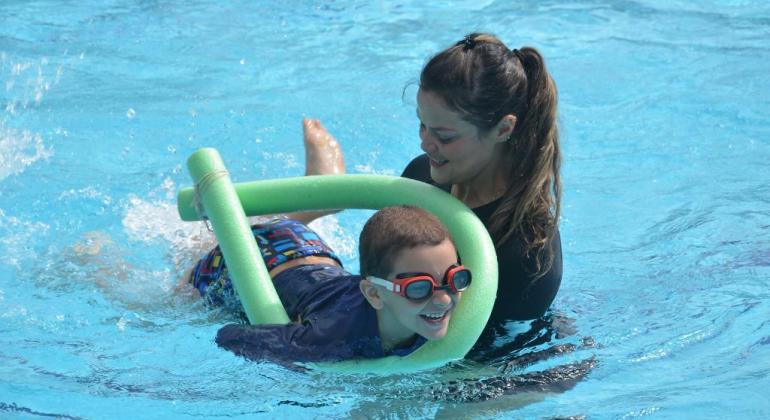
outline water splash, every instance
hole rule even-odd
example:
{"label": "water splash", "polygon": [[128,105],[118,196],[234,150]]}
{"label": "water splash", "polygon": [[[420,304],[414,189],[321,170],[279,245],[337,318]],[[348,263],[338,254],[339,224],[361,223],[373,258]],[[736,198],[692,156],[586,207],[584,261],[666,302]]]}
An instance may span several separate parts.
{"label": "water splash", "polygon": [[27,130],[19,130],[5,126],[4,122],[0,120],[0,181],[12,175],[22,173],[28,166],[41,159],[45,160],[53,156],[53,149],[45,145],[41,135]]}
{"label": "water splash", "polygon": [[[63,70],[62,65],[57,65],[51,74],[48,58],[44,57],[36,61],[16,61],[4,53],[0,57],[0,76],[4,83],[7,101],[4,105],[4,109],[8,118],[12,118],[18,115],[22,110],[39,105],[51,88],[59,83]],[[13,128],[7,125],[7,118],[0,118],[0,181],[11,175],[22,173],[26,167],[39,160],[50,158],[53,154],[53,150],[45,145],[41,135],[30,130]]]}
{"label": "water splash", "polygon": [[20,269],[22,262],[18,256],[23,256],[27,259],[34,254],[34,250],[30,249],[29,244],[33,242],[33,239],[47,232],[51,226],[41,222],[31,222],[25,221],[13,216],[6,215],[4,211],[0,208],[0,249],[5,248],[3,252],[5,256],[2,262]]}
{"label": "water splash", "polygon": [[330,247],[343,259],[352,259],[357,258],[357,249],[356,251],[357,239],[352,234],[341,226],[338,219],[334,216],[329,216],[315,220],[308,225],[319,234]]}
{"label": "water splash", "polygon": [[2,75],[4,79],[5,89],[10,99],[5,105],[5,111],[10,115],[17,115],[20,111],[40,104],[44,97],[52,88],[58,84],[63,73],[63,65],[57,65],[51,74],[48,57],[41,57],[37,62],[29,61],[16,62],[3,53],[0,57],[0,70],[8,69],[7,74]]}
{"label": "water splash", "polygon": [[175,185],[173,181],[166,178],[157,190],[145,198],[134,195],[129,196],[122,224],[125,232],[131,240],[147,244],[157,244],[159,241],[168,247],[168,254],[176,267],[181,268],[187,265],[214,246],[215,240],[212,232],[206,229],[204,224],[199,222],[195,223],[185,222],[180,219],[175,202]]}
{"label": "water splash", "polygon": [[371,164],[358,164],[354,166],[355,172],[365,174],[383,175],[394,176],[398,175],[397,171],[393,169],[384,169],[378,170],[374,168]]}

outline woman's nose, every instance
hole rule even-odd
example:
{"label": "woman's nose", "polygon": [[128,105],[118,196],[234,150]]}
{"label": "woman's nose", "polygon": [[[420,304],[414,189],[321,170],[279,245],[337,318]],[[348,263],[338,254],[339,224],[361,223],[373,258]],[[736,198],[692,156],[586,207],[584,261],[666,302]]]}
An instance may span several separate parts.
{"label": "woman's nose", "polygon": [[430,132],[426,130],[422,130],[420,134],[421,142],[421,149],[425,152],[430,154],[436,152],[438,148],[435,140],[432,136]]}

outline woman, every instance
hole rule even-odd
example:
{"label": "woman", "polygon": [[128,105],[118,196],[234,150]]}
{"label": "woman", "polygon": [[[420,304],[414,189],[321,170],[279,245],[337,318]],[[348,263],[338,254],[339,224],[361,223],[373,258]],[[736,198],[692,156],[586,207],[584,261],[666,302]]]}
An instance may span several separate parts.
{"label": "woman", "polygon": [[[417,98],[417,113],[420,123],[421,147],[425,153],[410,162],[402,176],[433,184],[449,192],[470,207],[486,226],[495,244],[499,266],[499,286],[497,298],[490,321],[527,320],[541,317],[550,306],[560,286],[562,271],[561,245],[558,224],[560,208],[560,151],[556,121],[557,95],[554,83],[547,71],[542,57],[534,48],[510,49],[493,35],[473,33],[432,58],[422,70]],[[319,123],[304,134],[320,137],[329,135]]]}

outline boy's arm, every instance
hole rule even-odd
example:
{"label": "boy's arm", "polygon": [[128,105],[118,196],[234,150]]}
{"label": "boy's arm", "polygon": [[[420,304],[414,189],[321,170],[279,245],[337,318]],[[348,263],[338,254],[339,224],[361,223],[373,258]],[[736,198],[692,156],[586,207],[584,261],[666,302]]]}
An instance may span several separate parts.
{"label": "boy's arm", "polygon": [[220,347],[251,360],[296,361],[314,361],[342,359],[351,357],[349,343],[340,343],[335,336],[326,335],[306,323],[291,323],[283,325],[255,325],[230,324],[221,328],[217,333],[216,342]]}
{"label": "boy's arm", "polygon": [[286,348],[292,345],[290,338],[301,324],[271,325],[262,325],[256,326],[236,324],[229,324],[219,330],[216,337],[216,342],[220,347],[251,360],[260,360],[277,358],[282,359]]}

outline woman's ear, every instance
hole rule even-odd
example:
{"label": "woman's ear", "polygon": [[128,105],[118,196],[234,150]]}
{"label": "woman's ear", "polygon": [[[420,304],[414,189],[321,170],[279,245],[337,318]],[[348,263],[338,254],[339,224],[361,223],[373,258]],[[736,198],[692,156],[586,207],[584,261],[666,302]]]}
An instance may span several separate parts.
{"label": "woman's ear", "polygon": [[496,137],[495,138],[496,142],[501,143],[507,141],[511,136],[517,123],[517,117],[512,114],[508,114],[503,116],[494,129]]}
{"label": "woman's ear", "polygon": [[383,308],[383,303],[382,299],[380,295],[380,289],[375,285],[365,278],[363,278],[359,283],[359,287],[364,297],[375,310],[379,310]]}

